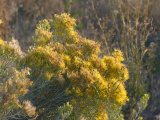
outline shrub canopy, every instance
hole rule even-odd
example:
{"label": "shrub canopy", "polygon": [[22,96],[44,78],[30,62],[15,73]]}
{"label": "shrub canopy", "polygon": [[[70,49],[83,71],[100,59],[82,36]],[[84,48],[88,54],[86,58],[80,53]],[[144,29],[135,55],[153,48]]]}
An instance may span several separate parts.
{"label": "shrub canopy", "polygon": [[[33,40],[33,44],[30,48],[27,54],[21,60],[20,66],[26,66],[31,68],[31,79],[37,84],[36,89],[38,86],[38,82],[44,83],[44,81],[50,83],[58,82],[57,87],[63,84],[68,83],[65,87],[65,94],[68,96],[72,96],[69,100],[73,108],[73,117],[82,115],[91,119],[108,119],[108,112],[110,108],[109,105],[113,108],[124,105],[128,99],[127,94],[124,83],[128,78],[128,71],[125,66],[122,62],[124,60],[121,50],[115,50],[111,56],[103,56],[102,58],[98,57],[101,52],[100,48],[100,44],[96,42],[80,36],[75,30],[76,20],[70,17],[68,14],[65,13],[60,15],[54,15],[55,19],[50,21],[46,20],[41,21],[37,26],[34,39]],[[52,99],[48,97],[51,95],[56,97],[57,93],[47,91],[44,93],[49,95],[47,97],[45,94],[46,99]],[[41,80],[40,79],[36,79],[40,76]]]}

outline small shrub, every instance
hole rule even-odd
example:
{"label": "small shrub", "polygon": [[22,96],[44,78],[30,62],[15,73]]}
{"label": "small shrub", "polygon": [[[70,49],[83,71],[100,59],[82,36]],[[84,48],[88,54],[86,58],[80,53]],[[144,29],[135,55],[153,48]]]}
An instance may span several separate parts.
{"label": "small shrub", "polygon": [[146,107],[147,107],[149,98],[149,94],[143,94],[145,95],[141,97],[137,105],[137,109],[135,109],[137,110],[133,109],[130,120],[143,120],[143,117],[140,117],[140,115]]}
{"label": "small shrub", "polygon": [[32,83],[29,78],[25,77],[28,75],[29,75],[29,69],[27,68],[23,69],[20,71],[19,72],[16,68],[16,62],[18,58],[20,58],[19,52],[11,46],[12,42],[8,43],[10,44],[5,43],[1,38],[0,41],[0,109],[0,119],[4,120],[8,119],[31,118],[35,118],[35,113],[36,107],[32,106],[32,105],[30,101],[24,101],[24,103],[20,100],[28,91],[28,87],[32,85]]}

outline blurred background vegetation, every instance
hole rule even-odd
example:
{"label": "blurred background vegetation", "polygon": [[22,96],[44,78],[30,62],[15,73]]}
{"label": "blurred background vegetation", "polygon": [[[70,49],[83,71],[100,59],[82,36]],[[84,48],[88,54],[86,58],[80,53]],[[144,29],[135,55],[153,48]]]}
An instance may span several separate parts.
{"label": "blurred background vegetation", "polygon": [[159,64],[160,60],[160,41],[160,0],[16,0],[12,1],[8,0],[0,0],[0,18],[3,22],[3,24],[0,24],[1,38],[6,41],[10,41],[13,37],[18,40],[23,51],[26,52],[31,44],[32,38],[35,34],[36,24],[37,26],[38,22],[44,19],[53,19],[54,14],[69,13],[72,17],[76,18],[77,27],[75,28],[80,35],[101,43],[101,47],[102,53],[100,57],[104,55],[109,55],[113,52],[114,48],[120,49],[124,54],[125,60],[124,62],[129,70],[130,76],[129,80],[126,83],[126,87],[130,101],[123,107],[123,112],[126,119],[129,119],[132,114],[132,110],[138,108],[138,102],[143,95],[150,92],[150,97],[147,108],[143,111],[142,116],[144,116],[144,119],[160,119],[160,66]]}

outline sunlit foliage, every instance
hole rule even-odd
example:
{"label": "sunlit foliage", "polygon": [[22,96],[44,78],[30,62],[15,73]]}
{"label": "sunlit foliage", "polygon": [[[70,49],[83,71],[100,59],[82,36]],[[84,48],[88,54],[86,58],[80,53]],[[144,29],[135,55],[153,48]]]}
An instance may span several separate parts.
{"label": "sunlit foliage", "polygon": [[[69,85],[65,87],[65,95],[72,96],[69,101],[73,107],[73,111],[70,117],[74,120],[82,115],[89,119],[94,119],[101,120],[107,119],[110,117],[108,112],[110,108],[114,109],[120,107],[119,112],[122,106],[129,100],[126,93],[124,82],[129,78],[128,71],[125,66],[122,62],[124,60],[122,52],[119,50],[115,50],[111,56],[104,56],[101,58],[98,57],[101,52],[100,48],[100,44],[96,42],[80,36],[78,34],[75,30],[76,20],[72,18],[70,18],[68,14],[65,13],[60,15],[55,15],[55,20],[50,20],[50,22],[47,20],[41,21],[37,26],[34,39],[33,40],[33,44],[30,48],[28,52],[21,61],[20,67],[26,66],[31,68],[31,77],[36,79],[41,73],[41,78],[49,82],[53,81],[57,81],[61,84],[63,84],[67,81]],[[46,92],[49,96],[51,93]],[[46,99],[50,98],[45,95]]]}
{"label": "sunlit foliage", "polygon": [[[0,39],[0,119],[3,119],[1,120],[16,118],[14,119],[25,118],[23,117],[27,118],[35,116],[36,107],[32,106],[31,102],[27,100],[27,101],[22,102],[20,99],[29,91],[28,88],[28,87],[32,85],[33,81],[32,83],[29,78],[25,77],[28,75],[29,75],[29,68],[21,69],[21,71],[18,71],[16,68],[16,60],[22,57],[19,53],[23,53],[20,50],[18,45],[17,45],[13,43],[17,43],[16,40],[12,40],[11,42],[7,43]],[[12,45],[14,44],[15,46]]]}

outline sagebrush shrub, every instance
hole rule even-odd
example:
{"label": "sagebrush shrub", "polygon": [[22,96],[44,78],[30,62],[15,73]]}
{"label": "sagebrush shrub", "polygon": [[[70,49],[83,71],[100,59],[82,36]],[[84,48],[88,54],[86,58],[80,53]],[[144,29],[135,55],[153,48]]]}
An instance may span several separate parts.
{"label": "sagebrush shrub", "polygon": [[[78,35],[74,28],[76,24],[75,19],[71,18],[65,13],[60,15],[55,15],[55,19],[50,21],[46,20],[41,21],[37,26],[34,39],[33,40],[33,44],[30,48],[27,54],[21,59],[19,67],[27,66],[31,69],[31,73],[30,78],[34,81],[34,85],[28,94],[34,102],[40,113],[42,117],[44,113],[49,113],[49,109],[54,111],[66,102],[69,101],[73,107],[73,111],[69,118],[76,119],[81,116],[83,116],[87,119],[110,119],[111,116],[109,114],[110,109],[118,108],[118,113],[114,115],[114,119],[118,119],[122,105],[124,105],[128,99],[127,94],[124,83],[128,78],[128,71],[125,66],[122,62],[124,60],[121,50],[115,50],[111,56],[103,56],[103,58],[99,58],[98,56],[101,52],[100,48],[100,44],[96,42],[82,37]],[[52,25],[51,29],[50,23]],[[49,85],[50,87],[46,86]]]}

